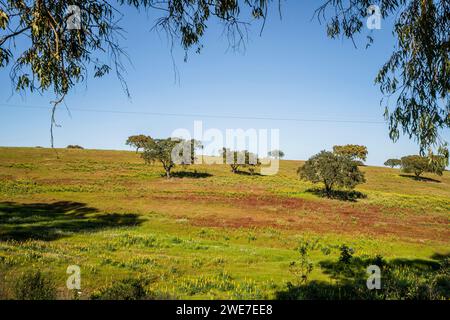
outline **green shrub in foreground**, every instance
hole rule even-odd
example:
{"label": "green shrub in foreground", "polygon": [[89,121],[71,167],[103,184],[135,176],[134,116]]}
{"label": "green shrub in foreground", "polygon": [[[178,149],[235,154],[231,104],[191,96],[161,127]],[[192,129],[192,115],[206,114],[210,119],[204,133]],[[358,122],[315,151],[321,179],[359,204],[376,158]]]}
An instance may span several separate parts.
{"label": "green shrub in foreground", "polygon": [[91,296],[91,300],[144,300],[149,298],[149,297],[141,282],[136,279],[129,278],[116,282],[109,286],[103,288],[95,292]]}
{"label": "green shrub in foreground", "polygon": [[56,287],[53,280],[43,275],[41,272],[37,271],[38,272],[28,272],[19,277],[14,286],[15,298],[19,300],[56,300]]}
{"label": "green shrub in foreground", "polygon": [[[354,250],[343,244],[340,248],[340,257],[337,261],[327,260],[319,264],[322,270],[331,277],[334,281],[309,281],[306,277],[304,281],[288,282],[285,290],[276,293],[276,298],[283,300],[352,300],[356,299],[362,300],[450,300],[450,267],[449,258],[447,257],[438,262],[432,262],[413,260],[395,260],[388,262],[378,255],[372,258],[353,257]],[[366,285],[367,275],[366,268],[370,265],[378,265],[381,270],[381,288],[377,290],[369,290]],[[312,271],[312,266],[308,272]]]}

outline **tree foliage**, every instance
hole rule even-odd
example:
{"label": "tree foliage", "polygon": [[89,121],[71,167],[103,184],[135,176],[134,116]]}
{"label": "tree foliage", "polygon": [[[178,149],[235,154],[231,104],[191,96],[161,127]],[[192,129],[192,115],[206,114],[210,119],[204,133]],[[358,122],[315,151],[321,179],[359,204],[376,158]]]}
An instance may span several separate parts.
{"label": "tree foliage", "polygon": [[417,155],[406,156],[401,158],[401,166],[402,170],[406,173],[413,173],[418,178],[424,173],[428,172],[429,173],[433,173],[441,176],[444,172],[445,168],[446,159],[441,156],[435,156],[431,159],[428,157]]}
{"label": "tree foliage", "polygon": [[399,166],[401,166],[401,160],[397,159],[389,159],[384,162],[385,167],[386,166],[388,166],[392,168]]}
{"label": "tree foliage", "polygon": [[[255,19],[264,18],[270,0],[247,0],[241,3],[231,0],[206,1],[202,0],[170,0],[166,1],[146,0],[119,0],[115,1],[87,0],[81,1],[73,0],[63,1],[41,0],[32,1],[28,0],[9,1],[0,1],[0,38],[0,68],[12,63],[12,80],[17,90],[46,91],[51,90],[58,96],[65,96],[75,84],[86,79],[89,71],[93,71],[95,77],[102,77],[114,68],[125,90],[129,94],[123,75],[124,67],[121,59],[127,56],[119,43],[123,33],[118,21],[122,18],[121,6],[130,6],[140,9],[151,9],[161,13],[154,27],[163,29],[173,39],[179,39],[183,48],[187,50],[194,46],[198,52],[201,48],[201,39],[207,27],[207,22],[214,17],[224,24],[227,31],[228,39],[236,46],[241,45],[245,37],[246,22],[239,20],[243,11],[248,12]],[[71,15],[68,9],[72,5],[76,5],[80,10],[81,29],[68,28],[68,19]],[[21,38],[24,46],[19,49],[13,44]]]}
{"label": "tree foliage", "polygon": [[170,138],[162,139],[154,139],[148,136],[149,140],[145,144],[143,153],[141,155],[145,162],[149,163],[153,163],[157,161],[161,163],[168,179],[170,178],[172,169],[177,165],[189,165],[194,163],[195,157],[195,147],[199,143],[195,140],[187,140]]}
{"label": "tree foliage", "polygon": [[[0,5],[0,68],[11,67],[11,80],[16,90],[53,91],[57,97],[54,101],[51,130],[55,123],[54,110],[64,97],[77,83],[85,81],[90,73],[97,77],[101,77],[113,70],[117,75],[125,91],[129,95],[123,74],[124,66],[122,62],[126,55],[120,44],[122,30],[119,23],[124,5],[159,12],[154,29],[165,31],[172,43],[176,41],[187,51],[192,48],[199,53],[203,45],[202,39],[209,24],[217,21],[223,24],[226,37],[233,48],[245,46],[248,20],[262,20],[262,31],[272,2],[277,2],[280,9],[281,0],[214,0],[119,0],[115,1],[89,0],[82,1],[76,0],[59,1],[45,0],[1,0]],[[422,154],[429,147],[444,144],[439,134],[441,129],[450,127],[450,103],[448,97],[450,90],[450,63],[449,58],[450,0],[323,0],[316,11],[319,21],[327,21],[327,33],[330,38],[345,37],[354,41],[354,37],[365,29],[366,20],[372,12],[367,11],[370,5],[378,5],[382,19],[390,17],[394,19],[393,33],[396,40],[396,44],[389,58],[379,71],[375,79],[385,97],[385,116],[389,119],[390,137],[396,142],[401,132],[418,141]],[[67,10],[69,5],[76,5],[80,8],[81,28],[77,30],[68,30],[66,21],[68,17]],[[373,42],[373,37],[368,35],[369,44]],[[20,40],[20,46],[15,44]]]}
{"label": "tree foliage", "polygon": [[333,152],[336,154],[343,155],[341,156],[346,156],[354,160],[361,159],[359,160],[366,161],[368,151],[366,146],[349,144],[347,145],[339,146],[337,145],[333,147]]}
{"label": "tree foliage", "polygon": [[[171,41],[180,40],[180,44],[187,51],[194,46],[199,53],[202,46],[201,40],[207,27],[207,22],[214,18],[223,23],[230,45],[236,48],[242,46],[246,37],[247,23],[240,19],[243,12],[254,19],[260,19],[265,17],[270,0],[247,0],[241,3],[234,0],[207,1],[203,0],[169,0],[165,1],[153,0],[120,0],[114,1],[92,0],[71,0],[63,1],[41,0],[0,1],[0,68],[10,67],[11,82],[17,91],[45,92],[49,91],[55,94],[51,119],[51,142],[53,147],[53,129],[56,124],[55,117],[56,108],[75,85],[86,80],[91,73],[95,77],[101,77],[114,70],[126,94],[130,95],[124,76],[125,68],[123,60],[128,58],[119,41],[125,36],[119,22],[123,18],[122,6],[130,6],[140,10],[154,10],[161,13],[154,28],[165,31]],[[75,4],[79,9],[80,29],[69,28],[68,20],[74,17],[68,8]],[[20,46],[15,45],[20,40]]]}
{"label": "tree foliage", "polygon": [[148,142],[150,142],[151,138],[145,135],[141,134],[139,135],[135,135],[128,137],[127,142],[126,140],[126,145],[128,145],[136,149],[136,153],[138,153],[139,149],[143,149]]}
{"label": "tree foliage", "polygon": [[167,178],[170,178],[170,174],[173,167],[175,167],[175,164],[172,160],[172,151],[179,142],[169,138],[167,139],[150,139],[146,145],[145,144],[144,150],[141,156],[146,163],[153,163],[159,161],[162,165],[165,171]]}
{"label": "tree foliage", "polygon": [[[401,132],[418,141],[422,154],[428,147],[444,143],[439,136],[440,129],[450,127],[450,102],[448,98],[450,90],[450,48],[449,41],[450,19],[450,0],[333,0],[325,2],[316,12],[318,18],[323,21],[330,12],[331,17],[327,25],[328,36],[332,38],[343,37],[354,40],[354,36],[364,30],[368,16],[374,12],[367,11],[370,5],[378,5],[382,19],[390,17],[394,19],[393,35],[396,39],[396,45],[391,55],[379,71],[375,79],[385,97],[384,101],[386,117],[389,121],[390,136],[394,141],[398,140]],[[369,44],[373,42],[373,37],[368,35]],[[391,106],[389,101],[395,101]]]}
{"label": "tree foliage", "polygon": [[352,159],[346,156],[326,151],[321,151],[321,152],[313,156],[301,167],[297,171],[300,177],[300,178],[316,183],[322,182],[324,184],[326,195],[330,198],[333,188],[340,187],[353,189],[358,184],[365,182],[364,174],[360,171],[358,167]]}

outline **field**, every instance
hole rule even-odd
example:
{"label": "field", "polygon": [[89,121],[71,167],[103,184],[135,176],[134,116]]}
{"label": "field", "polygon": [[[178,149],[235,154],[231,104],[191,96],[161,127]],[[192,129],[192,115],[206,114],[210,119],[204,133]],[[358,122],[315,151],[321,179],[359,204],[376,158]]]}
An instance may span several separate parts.
{"label": "field", "polygon": [[353,194],[343,194],[343,199],[325,199],[316,192],[318,186],[299,180],[295,174],[302,161],[282,161],[279,174],[274,176],[232,174],[226,165],[198,165],[187,168],[177,167],[173,179],[167,180],[162,175],[163,171],[159,165],[146,165],[135,152],[57,149],[58,159],[54,150],[39,148],[0,148],[0,294],[2,298],[12,298],[14,280],[26,271],[39,270],[57,280],[58,298],[71,298],[72,294],[66,287],[68,265],[80,265],[82,280],[81,298],[85,298],[121,279],[134,278],[142,280],[146,289],[158,298],[214,299],[261,298],[277,298],[287,290],[287,282],[295,283],[296,277],[290,270],[290,263],[299,259],[298,246],[306,241],[318,241],[321,249],[311,250],[310,258],[314,267],[308,278],[332,286],[337,280],[326,266],[339,258],[339,248],[345,245],[354,249],[354,257],[362,260],[380,255],[389,262],[400,262],[411,267],[434,266],[449,253],[450,174],[447,170],[442,177],[430,175],[419,181],[394,169],[378,167],[363,167],[367,182],[357,187]]}

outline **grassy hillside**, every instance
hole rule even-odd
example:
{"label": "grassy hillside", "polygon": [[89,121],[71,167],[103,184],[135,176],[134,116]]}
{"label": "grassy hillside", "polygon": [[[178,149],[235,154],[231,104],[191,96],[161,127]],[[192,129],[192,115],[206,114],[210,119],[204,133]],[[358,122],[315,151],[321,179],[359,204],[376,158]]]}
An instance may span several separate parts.
{"label": "grassy hillside", "polygon": [[286,282],[295,280],[289,269],[290,263],[298,259],[296,248],[302,240],[317,240],[332,253],[325,255],[323,250],[315,250],[310,254],[315,267],[310,278],[333,284],[336,279],[326,270],[326,262],[335,261],[339,255],[338,247],[344,244],[353,247],[356,257],[363,259],[380,254],[387,260],[432,265],[449,252],[450,172],[441,177],[430,175],[420,182],[396,170],[378,167],[363,167],[367,182],[356,189],[357,197],[347,200],[321,198],[315,191],[316,186],[297,179],[296,174],[300,161],[282,161],[279,174],[275,176],[254,176],[231,173],[226,165],[198,165],[185,169],[177,167],[174,179],[166,180],[159,165],[146,165],[134,152],[81,150],[58,150],[59,160],[53,150],[38,148],[0,148],[0,274],[2,278],[0,292],[3,297],[12,297],[11,284],[21,273],[34,268],[52,275],[57,281],[60,298],[71,296],[65,286],[67,265],[77,264],[82,268],[82,297],[88,297],[96,290],[117,280],[132,277],[142,279],[149,290],[159,297],[192,298],[273,298],[286,288]]}

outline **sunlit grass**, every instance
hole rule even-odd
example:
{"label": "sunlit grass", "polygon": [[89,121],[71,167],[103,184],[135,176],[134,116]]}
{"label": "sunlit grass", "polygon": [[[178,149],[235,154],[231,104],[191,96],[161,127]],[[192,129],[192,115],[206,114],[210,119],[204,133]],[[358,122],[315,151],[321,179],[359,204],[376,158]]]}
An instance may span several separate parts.
{"label": "sunlit grass", "polygon": [[[185,169],[180,167],[175,171],[206,172],[211,175],[203,178],[184,177],[166,180],[159,165],[147,165],[133,152],[78,150],[57,150],[59,159],[53,150],[26,148],[0,148],[0,271],[2,296],[11,297],[9,286],[25,270],[39,269],[56,277],[60,298],[71,298],[65,287],[67,265],[78,264],[82,270],[82,297],[87,298],[96,290],[117,280],[129,277],[140,277],[148,280],[148,288],[162,297],[191,298],[273,298],[294,276],[288,272],[290,262],[299,258],[295,249],[301,240],[318,238],[323,245],[334,248],[329,256],[314,251],[311,256],[316,265],[311,279],[332,281],[318,266],[320,261],[338,258],[337,248],[343,244],[354,247],[356,256],[374,256],[379,254],[388,259],[398,258],[432,260],[435,253],[448,254],[448,214],[450,210],[450,174],[446,171],[443,177],[432,177],[441,182],[424,182],[401,177],[398,170],[364,166],[367,182],[356,189],[367,196],[354,202],[324,199],[310,192],[313,185],[297,179],[296,170],[301,161],[282,161],[280,173],[275,176],[257,176],[235,175],[224,165],[200,165]],[[42,203],[50,207],[29,206]],[[70,201],[70,206],[56,204]]]}

